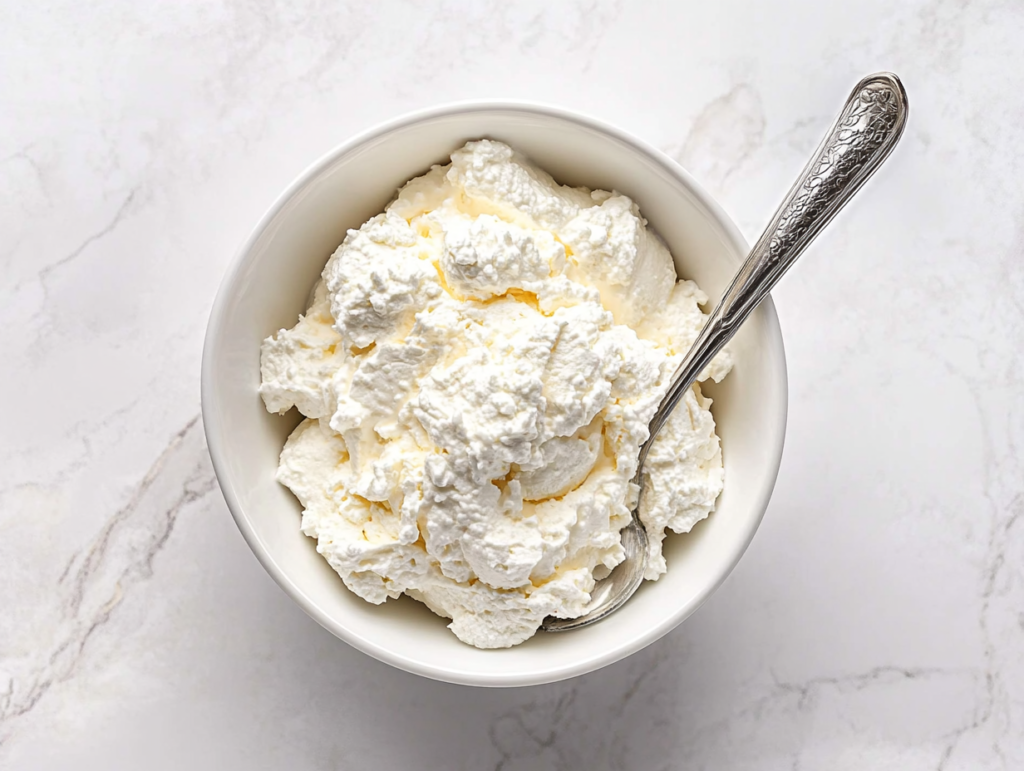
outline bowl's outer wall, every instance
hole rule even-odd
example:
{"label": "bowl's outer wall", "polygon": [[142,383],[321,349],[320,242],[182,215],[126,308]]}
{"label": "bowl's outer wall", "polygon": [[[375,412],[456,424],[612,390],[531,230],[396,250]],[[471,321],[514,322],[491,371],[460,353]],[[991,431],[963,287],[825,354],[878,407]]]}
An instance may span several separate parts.
{"label": "bowl's outer wall", "polygon": [[670,572],[657,582],[647,583],[625,607],[604,622],[569,634],[543,634],[513,649],[483,652],[460,643],[441,619],[407,598],[374,607],[349,592],[299,529],[300,507],[292,495],[274,480],[279,451],[299,417],[268,415],[258,394],[260,344],[267,335],[294,324],[327,258],[351,229],[382,210],[401,184],[441,162],[467,140],[484,137],[505,141],[552,174],[560,183],[617,190],[630,196],[673,251],[680,276],[693,279],[713,298],[719,296],[747,251],[745,241],[725,214],[674,162],[630,136],[581,116],[537,105],[481,103],[447,106],[401,119],[357,137],[314,164],[277,201],[242,248],[221,287],[212,312],[204,352],[202,382],[203,416],[212,458],[227,503],[244,537],[269,573],[317,621],[344,640],[376,658],[421,675],[462,684],[508,686],[544,683],[582,674],[619,659],[656,640],[694,611],[727,576],[749,543],[766,509],[781,460],[786,418],[786,370],[781,334],[770,299],[751,317],[732,344],[737,366],[723,383],[709,387],[726,463],[726,487],[715,513],[686,536],[670,536],[665,549]]}

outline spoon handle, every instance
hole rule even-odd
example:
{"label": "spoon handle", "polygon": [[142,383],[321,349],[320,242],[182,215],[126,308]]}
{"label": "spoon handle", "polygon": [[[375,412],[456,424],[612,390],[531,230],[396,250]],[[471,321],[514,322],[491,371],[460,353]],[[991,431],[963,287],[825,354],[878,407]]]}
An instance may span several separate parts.
{"label": "spoon handle", "polygon": [[907,119],[908,103],[906,93],[899,79],[891,73],[878,73],[867,77],[857,84],[833,125],[789,192],[676,371],[672,384],[650,424],[650,435],[640,455],[640,468],[654,438],[683,394],[822,229],[828,224],[887,157],[902,134]]}

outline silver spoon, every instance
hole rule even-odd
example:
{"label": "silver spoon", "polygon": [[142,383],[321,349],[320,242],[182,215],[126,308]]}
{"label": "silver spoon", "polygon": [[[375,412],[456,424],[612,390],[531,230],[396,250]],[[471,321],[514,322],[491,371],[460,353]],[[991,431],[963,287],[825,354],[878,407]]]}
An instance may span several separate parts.
{"label": "silver spoon", "polygon": [[625,560],[596,585],[585,614],[573,619],[546,618],[540,629],[551,632],[574,630],[602,620],[623,605],[640,586],[648,561],[648,540],[638,512],[644,484],[643,465],[654,439],[686,391],[819,232],[832,220],[890,153],[904,130],[908,113],[907,95],[899,79],[892,73],[876,73],[858,82],[832,127],[797,180],[719,302],[674,375],[672,383],[650,423],[648,439],[640,449],[637,470],[633,480],[640,490],[630,524],[621,531]]}

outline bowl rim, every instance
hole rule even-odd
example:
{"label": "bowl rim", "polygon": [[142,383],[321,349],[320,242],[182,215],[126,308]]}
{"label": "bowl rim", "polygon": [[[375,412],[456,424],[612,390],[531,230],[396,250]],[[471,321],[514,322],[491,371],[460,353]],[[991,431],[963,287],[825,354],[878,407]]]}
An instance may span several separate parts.
{"label": "bowl rim", "polygon": [[338,159],[377,137],[430,119],[477,112],[519,111],[562,120],[616,139],[651,159],[680,182],[712,216],[732,246],[743,255],[750,247],[732,219],[711,195],[673,158],[631,133],[586,114],[541,102],[516,99],[467,99],[412,111],[368,127],[320,156],[308,166],[279,194],[231,258],[211,308],[203,346],[200,381],[202,422],[212,465],[227,506],[244,540],[268,574],[312,619],[347,644],[378,660],[414,674],[449,683],[474,686],[511,687],[546,684],[586,674],[620,660],[655,642],[689,617],[724,583],[748,548],[763,519],[777,480],[783,453],[788,417],[788,371],[780,324],[771,296],[761,304],[769,339],[774,343],[772,355],[778,359],[781,394],[775,418],[778,429],[765,486],[760,495],[760,512],[709,581],[692,600],[625,643],[567,666],[534,669],[529,673],[482,673],[432,665],[403,656],[350,630],[320,608],[270,555],[242,508],[224,464],[223,425],[215,404],[214,369],[229,302],[229,287],[233,287],[253,247],[282,209],[300,192]]}

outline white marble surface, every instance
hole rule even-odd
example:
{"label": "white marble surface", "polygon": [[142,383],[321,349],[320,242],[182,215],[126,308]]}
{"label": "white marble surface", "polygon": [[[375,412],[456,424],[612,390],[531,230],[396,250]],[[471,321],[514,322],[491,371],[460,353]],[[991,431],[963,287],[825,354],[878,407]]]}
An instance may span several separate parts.
{"label": "white marble surface", "polygon": [[[0,497],[0,767],[15,769],[605,769],[1024,769],[1024,145],[1024,6],[1017,2],[693,3],[512,3],[30,2],[0,4]],[[775,496],[752,548],[724,587],[680,629],[626,661],[566,683],[503,692],[434,683],[391,669],[348,648],[308,619],[264,573],[239,536],[215,485],[198,418],[200,351],[208,310],[231,254],[280,190],[315,157],[362,128],[405,111],[459,98],[506,96],[546,101],[589,112],[645,137],[694,171],[753,238],[857,78],[880,68],[900,73],[912,98],[911,123],[895,157],[775,293],[788,348],[792,396],[788,442]]]}

